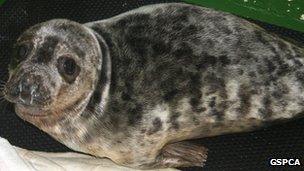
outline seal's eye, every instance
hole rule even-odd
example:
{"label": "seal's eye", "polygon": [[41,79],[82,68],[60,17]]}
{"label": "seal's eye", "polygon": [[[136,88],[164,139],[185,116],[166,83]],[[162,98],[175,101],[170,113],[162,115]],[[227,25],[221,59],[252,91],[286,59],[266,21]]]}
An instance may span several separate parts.
{"label": "seal's eye", "polygon": [[19,59],[20,60],[22,60],[26,58],[29,54],[32,49],[32,45],[28,43],[23,43],[21,44],[20,44],[16,46],[15,47],[15,57]]}
{"label": "seal's eye", "polygon": [[15,69],[20,63],[23,60],[28,56],[31,50],[32,46],[30,44],[24,43],[25,44],[20,44],[15,46],[13,56],[11,59],[9,67],[11,70]]}
{"label": "seal's eye", "polygon": [[64,70],[66,74],[71,75],[73,75],[75,73],[76,69],[76,64],[74,60],[72,59],[65,59],[63,65]]}
{"label": "seal's eye", "polygon": [[25,58],[27,56],[28,52],[29,49],[27,45],[22,45],[18,47],[18,52],[17,52],[19,57],[21,58]]}
{"label": "seal's eye", "polygon": [[77,65],[75,60],[69,57],[60,57],[58,60],[58,70],[62,77],[69,83],[70,83],[74,82],[80,71],[80,67]]}

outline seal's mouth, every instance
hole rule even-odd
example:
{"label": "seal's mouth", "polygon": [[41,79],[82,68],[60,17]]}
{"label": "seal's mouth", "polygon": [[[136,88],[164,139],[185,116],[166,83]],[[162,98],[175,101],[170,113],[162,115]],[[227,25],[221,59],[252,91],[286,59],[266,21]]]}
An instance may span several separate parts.
{"label": "seal's mouth", "polygon": [[52,102],[51,94],[49,90],[49,87],[42,84],[41,78],[36,76],[35,78],[27,77],[19,78],[15,80],[9,80],[6,84],[2,93],[5,99],[10,102],[29,109],[33,108],[44,109],[48,107]]}
{"label": "seal's mouth", "polygon": [[24,105],[22,104],[15,104],[15,109],[16,113],[20,116],[39,117],[46,117],[50,115],[48,114],[47,113],[47,112],[42,109],[36,107]]}
{"label": "seal's mouth", "polygon": [[20,97],[21,96],[15,97],[13,97],[5,93],[5,90],[3,94],[4,100],[5,98],[8,102],[28,108],[38,108],[42,109],[46,107],[47,106],[46,103],[35,103],[36,99],[33,98],[29,100],[25,100]]}
{"label": "seal's mouth", "polygon": [[9,90],[9,87],[8,89],[6,85],[3,91],[3,97],[9,102],[15,104],[15,109],[16,113],[20,116],[24,116],[37,117],[44,117],[49,116],[46,114],[47,109],[49,105],[48,105],[47,101],[37,103],[37,99],[34,98],[34,97],[27,99],[23,99],[22,96],[18,95],[14,96]]}

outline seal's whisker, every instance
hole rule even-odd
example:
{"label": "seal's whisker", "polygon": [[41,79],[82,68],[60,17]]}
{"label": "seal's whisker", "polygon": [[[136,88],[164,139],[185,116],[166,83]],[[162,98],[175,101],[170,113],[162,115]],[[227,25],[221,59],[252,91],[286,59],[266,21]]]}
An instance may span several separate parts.
{"label": "seal's whisker", "polygon": [[5,87],[5,83],[0,83],[0,87]]}
{"label": "seal's whisker", "polygon": [[3,92],[5,88],[5,85],[1,85],[3,86],[0,86],[0,92]]}
{"label": "seal's whisker", "polygon": [[5,86],[0,86],[0,98],[3,94],[4,95]]}
{"label": "seal's whisker", "polygon": [[1,90],[0,93],[0,98],[4,98],[5,94],[4,91]]}
{"label": "seal's whisker", "polygon": [[0,99],[3,98],[4,98],[4,93],[2,89],[0,89]]}
{"label": "seal's whisker", "polygon": [[2,80],[0,80],[0,85],[7,83],[6,82]]}
{"label": "seal's whisker", "polygon": [[0,97],[0,105],[1,105],[5,102],[7,102],[5,98],[4,97]]}

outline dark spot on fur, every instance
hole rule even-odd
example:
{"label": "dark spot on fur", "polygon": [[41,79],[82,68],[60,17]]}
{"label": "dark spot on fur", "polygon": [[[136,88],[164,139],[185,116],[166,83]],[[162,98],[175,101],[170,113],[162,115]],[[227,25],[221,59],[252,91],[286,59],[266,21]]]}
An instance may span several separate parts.
{"label": "dark spot on fur", "polygon": [[256,77],[256,73],[253,71],[251,71],[247,74],[251,77]]}
{"label": "dark spot on fur", "polygon": [[179,24],[177,25],[178,24],[174,25],[173,24],[172,29],[173,31],[177,31],[177,32],[182,30],[184,27],[184,26]]}
{"label": "dark spot on fur", "polygon": [[269,43],[265,38],[263,34],[265,34],[263,32],[259,30],[255,30],[254,32],[257,39],[257,40],[265,45],[269,45]]}
{"label": "dark spot on fur", "polygon": [[293,58],[295,57],[290,54],[286,54],[286,58],[289,60],[295,59]]}
{"label": "dark spot on fur", "polygon": [[303,67],[303,65],[299,60],[295,59],[294,58],[294,62],[297,67]]}
{"label": "dark spot on fur", "polygon": [[209,107],[212,108],[214,108],[216,104],[216,97],[212,97],[209,103]]}
{"label": "dark spot on fur", "polygon": [[221,56],[219,56],[219,60],[223,67],[224,66],[228,65],[232,62],[231,61],[227,56],[223,55]]}
{"label": "dark spot on fur", "polygon": [[190,76],[191,84],[191,85],[195,86],[196,85],[200,85],[201,83],[201,74],[199,73],[195,74]]}
{"label": "dark spot on fur", "polygon": [[270,73],[271,73],[275,71],[276,67],[273,63],[274,62],[272,62],[268,59],[264,59],[265,62],[267,66],[269,74]]}
{"label": "dark spot on fur", "polygon": [[303,85],[304,85],[304,72],[299,71],[298,70],[295,74],[296,77],[299,82]]}
{"label": "dark spot on fur", "polygon": [[165,94],[163,98],[165,101],[169,101],[173,100],[176,95],[177,95],[178,91],[179,90],[175,89],[171,91],[170,91]]}
{"label": "dark spot on fur", "polygon": [[151,40],[147,37],[135,37],[132,35],[128,35],[126,38],[126,44],[128,44],[129,45],[131,50],[137,53],[141,58],[142,59],[146,56],[148,52],[148,48],[151,43]]}
{"label": "dark spot on fur", "polygon": [[186,43],[182,43],[182,45],[180,45],[180,49],[179,47],[175,52],[174,50],[173,55],[175,55],[177,58],[186,57],[192,54],[193,52],[192,48],[187,44]]}
{"label": "dark spot on fur", "polygon": [[285,64],[280,65],[277,72],[278,76],[283,76],[290,72],[291,70],[291,69],[288,64],[284,63]]}
{"label": "dark spot on fur", "polygon": [[143,129],[140,131],[142,134],[146,132],[146,129]]}
{"label": "dark spot on fur", "polygon": [[[216,102],[217,97],[213,96],[215,97],[211,97],[210,101],[209,101],[208,105],[211,109],[210,108],[210,113],[211,115],[215,115],[218,119],[222,119],[224,114],[223,113],[224,109],[225,111],[225,106],[223,109],[222,103],[221,101],[218,105]],[[221,91],[221,87],[220,83],[218,83],[216,88],[214,88],[214,92],[212,89],[212,93],[209,92],[209,94],[215,93],[215,92],[219,90],[220,91]],[[221,96],[223,95],[220,95],[224,100],[226,98]],[[218,110],[219,108],[220,110],[220,111]],[[222,88],[224,88],[223,86]],[[221,92],[220,94],[222,94]]]}
{"label": "dark spot on fur", "polygon": [[232,34],[234,32],[232,30],[227,27],[223,26],[219,26],[218,29],[224,33],[228,35]]}
{"label": "dark spot on fur", "polygon": [[257,72],[262,75],[263,75],[265,71],[264,72],[263,66],[259,65],[257,67]]}
{"label": "dark spot on fur", "polygon": [[241,69],[238,69],[238,73],[239,75],[243,75],[244,73],[245,72]]}
{"label": "dark spot on fur", "polygon": [[239,89],[239,95],[238,95],[240,99],[240,106],[239,111],[240,109],[240,115],[244,115],[243,116],[248,114],[250,110],[251,106],[251,102],[250,101],[251,95],[249,87],[243,84],[242,84]]}
{"label": "dark spot on fur", "polygon": [[128,79],[124,82],[125,87],[124,85],[124,93],[130,96],[134,93],[133,86],[131,85],[134,85],[130,83],[133,81],[133,78],[130,78]]}
{"label": "dark spot on fur", "polygon": [[196,34],[198,33],[199,29],[198,27],[192,24],[188,26],[183,28],[181,31],[181,36],[187,36],[191,35]]}
{"label": "dark spot on fur", "polygon": [[121,96],[122,100],[127,101],[131,100],[131,98],[129,94],[125,92],[123,92]]}
{"label": "dark spot on fur", "polygon": [[199,104],[200,99],[196,98],[191,98],[190,101],[190,105],[193,106],[198,106]]}
{"label": "dark spot on fur", "polygon": [[128,121],[129,125],[135,126],[135,124],[137,124],[141,121],[142,117],[142,112],[143,108],[142,105],[138,104],[137,104],[135,108],[132,108],[128,110],[129,115],[129,119]]}
{"label": "dark spot on fur", "polygon": [[211,49],[212,48],[215,46],[215,42],[211,39],[207,39],[206,41],[206,45],[209,46],[207,47]]}
{"label": "dark spot on fur", "polygon": [[169,129],[171,129],[178,130],[179,128],[179,124],[177,120],[178,118],[181,114],[177,112],[173,112],[172,114],[171,112],[170,118],[168,122],[169,123],[171,123],[171,125]]}
{"label": "dark spot on fur", "polygon": [[152,123],[155,129],[156,128],[158,130],[160,130],[162,126],[162,121],[161,123],[160,117],[159,119],[158,117],[154,119]]}
{"label": "dark spot on fur", "polygon": [[220,121],[222,121],[224,119],[224,115],[223,111],[218,111],[218,110],[214,108],[212,109],[211,110],[211,115],[216,116],[216,119]]}
{"label": "dark spot on fur", "polygon": [[152,128],[146,133],[149,135],[153,134],[161,130],[162,128],[162,120],[161,122],[160,117],[159,119],[158,117],[154,119],[152,123],[153,127],[154,128]]}
{"label": "dark spot on fur", "polygon": [[192,121],[194,125],[199,125],[200,123],[197,117],[196,116],[192,116]]}
{"label": "dark spot on fur", "polygon": [[153,56],[157,56],[159,55],[166,54],[170,53],[171,49],[172,49],[171,44],[167,44],[163,42],[157,42],[152,45],[153,52]]}
{"label": "dark spot on fur", "polygon": [[207,110],[205,107],[199,107],[201,108],[197,108],[196,111],[197,112],[199,113],[204,112]]}
{"label": "dark spot on fur", "polygon": [[51,87],[55,87],[56,86],[56,82],[55,81],[51,81]]}
{"label": "dark spot on fur", "polygon": [[281,99],[283,96],[283,94],[279,91],[274,91],[272,94],[273,97],[277,99]]}
{"label": "dark spot on fur", "polygon": [[120,108],[116,106],[119,106],[114,104],[112,105],[111,106],[111,112],[112,110],[115,114],[116,113],[120,112]]}
{"label": "dark spot on fur", "polygon": [[285,51],[287,48],[287,44],[286,43],[282,41],[278,41],[278,45],[281,50]]}
{"label": "dark spot on fur", "polygon": [[118,22],[116,24],[117,28],[118,27],[124,28],[126,25],[126,23],[127,25],[129,21],[125,19],[120,19],[122,20],[118,20]]}
{"label": "dark spot on fur", "polygon": [[206,57],[205,55],[204,62],[204,63],[208,65],[209,64],[212,66],[216,64],[217,62],[217,58],[216,57],[207,55]]}
{"label": "dark spot on fur", "polygon": [[49,62],[52,58],[54,53],[54,50],[57,45],[59,41],[60,40],[56,37],[46,37],[44,43],[37,49],[36,56],[34,58],[35,62],[40,63],[45,63],[45,64]]}
{"label": "dark spot on fur", "polygon": [[221,96],[225,94],[224,90],[225,88],[225,83],[224,79],[217,76],[216,73],[211,73],[207,75],[206,75],[204,79],[204,84],[205,82],[208,86],[208,92],[207,90],[206,95],[208,95],[216,93],[218,91],[220,91]]}
{"label": "dark spot on fur", "polygon": [[266,95],[263,99],[262,101],[263,105],[263,108],[260,110],[259,110],[262,117],[262,118],[266,119],[272,116],[273,113],[271,105],[271,101],[270,97]]}
{"label": "dark spot on fur", "polygon": [[190,102],[189,102],[192,107],[192,111],[196,112],[198,113],[202,111],[200,106],[201,102],[202,94],[201,90],[202,82],[202,76],[200,72],[197,73],[190,76],[190,83],[189,87],[190,97]]}
{"label": "dark spot on fur", "polygon": [[137,25],[130,25],[132,26],[128,27],[129,31],[129,33],[135,34],[134,35],[139,37],[144,35],[146,33],[146,29],[145,25],[139,24]]}

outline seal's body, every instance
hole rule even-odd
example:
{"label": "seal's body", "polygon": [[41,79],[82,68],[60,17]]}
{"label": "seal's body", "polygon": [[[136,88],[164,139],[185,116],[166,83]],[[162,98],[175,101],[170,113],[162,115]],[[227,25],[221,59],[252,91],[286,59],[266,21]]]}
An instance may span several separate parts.
{"label": "seal's body", "polygon": [[206,158],[206,150],[202,147],[185,142],[184,140],[250,130],[271,121],[292,118],[304,109],[304,90],[303,49],[282,39],[267,33],[259,27],[244,20],[229,14],[191,5],[173,3],[146,6],[109,19],[88,23],[82,25],[71,21],[58,19],[39,24],[29,29],[18,39],[17,46],[18,55],[24,58],[11,73],[5,91],[6,98],[10,101],[16,103],[16,112],[22,118],[32,123],[72,149],[101,157],[108,157],[119,164],[139,168],[194,166],[202,166]]}

